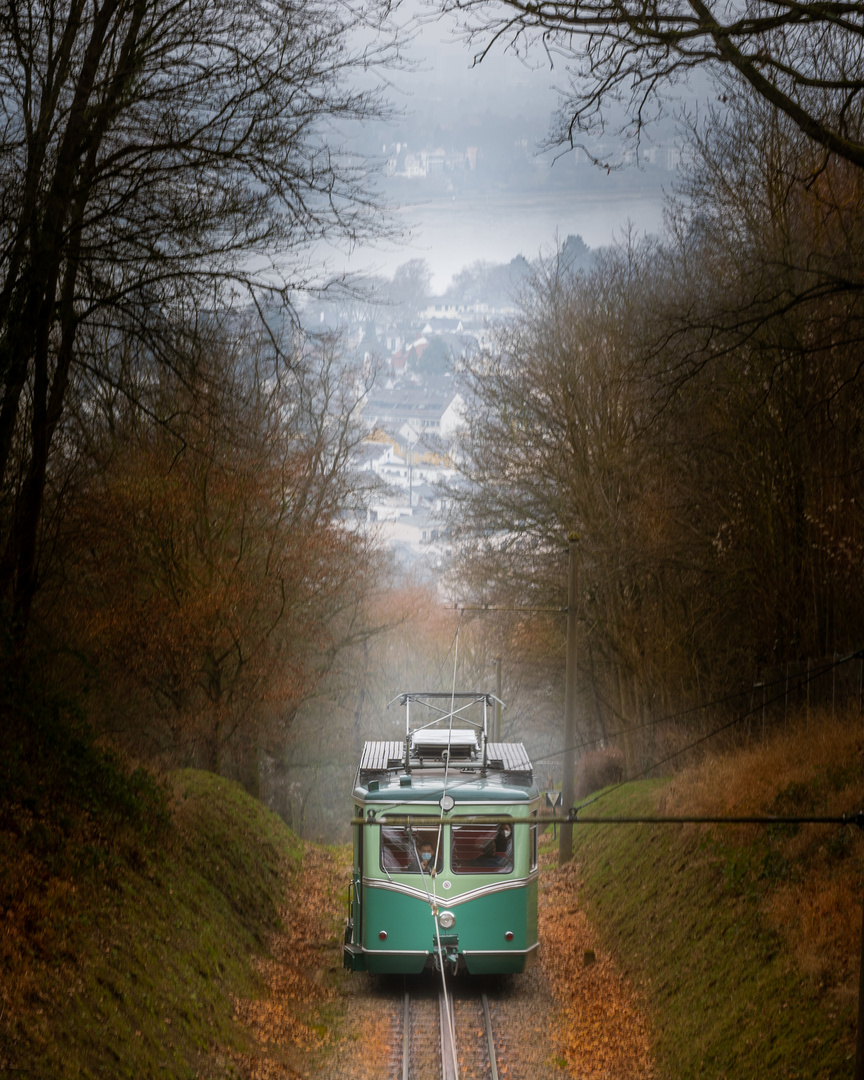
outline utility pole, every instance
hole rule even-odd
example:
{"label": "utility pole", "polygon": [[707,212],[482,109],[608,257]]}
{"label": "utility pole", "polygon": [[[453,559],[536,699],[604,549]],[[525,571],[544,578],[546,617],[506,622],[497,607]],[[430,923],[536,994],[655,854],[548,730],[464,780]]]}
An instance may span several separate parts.
{"label": "utility pole", "polygon": [[864,1080],[864,926],[862,926],[862,940],[861,957],[859,967],[859,986],[856,1055],[854,1074],[854,1080]]}
{"label": "utility pole", "polygon": [[[564,720],[564,745],[561,812],[565,817],[575,801],[575,750],[577,725],[576,710],[577,670],[577,626],[578,580],[577,548],[579,540],[578,534],[572,531],[568,536],[568,588]],[[559,835],[559,866],[568,863],[572,857],[573,824],[562,823]]]}
{"label": "utility pole", "polygon": [[501,712],[502,686],[502,657],[495,657],[496,696],[497,700],[495,706],[494,741],[501,741]]}

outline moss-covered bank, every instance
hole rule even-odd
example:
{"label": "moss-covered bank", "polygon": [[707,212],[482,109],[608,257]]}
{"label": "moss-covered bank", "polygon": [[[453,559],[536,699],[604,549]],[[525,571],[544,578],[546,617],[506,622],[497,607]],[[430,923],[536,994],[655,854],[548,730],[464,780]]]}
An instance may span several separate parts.
{"label": "moss-covered bank", "polygon": [[[678,1080],[701,1076],[739,1080],[752,1077],[848,1078],[852,1074],[862,898],[864,891],[864,841],[854,827],[628,826],[584,826],[576,829],[575,852],[579,867],[579,898],[624,972],[638,988],[651,1021],[659,1074]],[[864,807],[864,739],[860,724],[820,731],[813,727],[731,757],[709,761],[700,769],[671,781],[641,782],[609,793],[591,811],[624,816],[656,813],[836,813]]]}
{"label": "moss-covered bank", "polygon": [[[0,1006],[0,1074],[57,1078],[223,1077],[236,1074],[235,1063],[248,1047],[248,1035],[235,1018],[234,1000],[257,995],[261,986],[253,960],[267,950],[266,937],[275,930],[300,848],[283,823],[234,784],[204,773],[189,771],[170,775],[162,788],[138,776],[149,796],[119,811],[97,790],[92,811],[62,801],[51,809],[28,796],[4,808],[0,868],[0,962],[3,972]],[[80,752],[99,757],[91,745]],[[108,759],[108,773],[118,767]]]}

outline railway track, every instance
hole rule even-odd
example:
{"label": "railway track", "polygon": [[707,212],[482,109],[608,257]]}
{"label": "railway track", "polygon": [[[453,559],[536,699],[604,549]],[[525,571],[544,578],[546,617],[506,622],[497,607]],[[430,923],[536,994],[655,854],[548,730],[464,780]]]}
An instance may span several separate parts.
{"label": "railway track", "polygon": [[401,1080],[499,1080],[490,1009],[487,994],[480,988],[449,988],[446,998],[439,984],[422,985],[404,991],[402,1005],[402,1067]]}

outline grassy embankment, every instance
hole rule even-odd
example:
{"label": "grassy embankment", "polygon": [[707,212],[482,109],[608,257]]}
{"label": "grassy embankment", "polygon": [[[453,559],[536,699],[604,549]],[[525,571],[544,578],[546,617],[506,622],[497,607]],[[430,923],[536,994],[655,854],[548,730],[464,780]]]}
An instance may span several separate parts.
{"label": "grassy embankment", "polygon": [[[650,1020],[659,1075],[680,1080],[700,1076],[741,1080],[758,1077],[845,1078],[852,1076],[864,877],[864,838],[855,826],[584,826],[575,830],[579,900],[619,965],[635,987]],[[836,814],[864,809],[864,732],[858,719],[854,725],[814,724],[748,750],[715,759],[670,781],[642,782],[614,791],[590,809],[603,815],[678,814]]]}
{"label": "grassy embankment", "polygon": [[[163,788],[143,773],[132,776],[57,717],[40,718],[18,739],[0,736],[0,1076],[134,1078],[290,1074],[290,1065],[314,1075],[316,1047],[326,1050],[326,1029],[338,1025],[340,979],[330,971],[339,943],[320,953],[336,922],[336,899],[299,880],[299,847],[286,828],[234,785],[200,773],[176,773]],[[577,870],[561,882],[580,880],[579,899],[649,1015],[659,1073],[670,1078],[845,1077],[851,1076],[864,858],[864,840],[853,828],[584,827],[577,830]],[[864,807],[864,732],[826,724],[707,765],[671,781],[630,785],[598,803],[596,809],[612,813],[840,812]],[[295,1037],[298,1017],[314,1035],[301,1047]],[[560,903],[572,908],[572,888],[566,886]],[[303,870],[307,873],[319,854],[309,851]],[[319,980],[331,987],[313,1001]]]}
{"label": "grassy embankment", "polygon": [[236,1004],[266,993],[258,962],[280,922],[280,910],[299,860],[299,844],[281,822],[233,784],[196,771],[173,774],[161,785],[141,771],[131,776],[116,759],[95,747],[85,730],[54,708],[3,728],[0,773],[0,1076],[69,1077],[220,1077],[237,1075],[254,1038],[237,1019]]}

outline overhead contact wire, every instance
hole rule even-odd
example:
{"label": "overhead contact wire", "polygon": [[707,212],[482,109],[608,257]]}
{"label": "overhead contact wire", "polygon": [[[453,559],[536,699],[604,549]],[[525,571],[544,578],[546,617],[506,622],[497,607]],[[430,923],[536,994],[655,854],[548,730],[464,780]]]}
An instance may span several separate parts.
{"label": "overhead contact wire", "polygon": [[[594,798],[580,804],[577,810],[588,806],[625,785],[644,776],[679,756],[757,713],[785,696],[785,688],[783,693],[779,693],[741,714],[705,735],[700,737],[669,756],[651,764],[635,775],[606,790]],[[619,735],[625,735],[637,731],[727,702],[743,695],[746,691],[741,692],[706,703],[697,707],[624,729]],[[805,676],[800,677],[792,689],[804,687],[835,668],[856,659],[864,659],[864,649],[859,649]],[[552,760],[567,753],[583,750],[604,739],[582,740],[573,746],[552,752],[533,759],[535,764]],[[775,680],[771,685],[780,685],[784,680]],[[473,779],[466,779],[462,784],[472,783]]]}
{"label": "overhead contact wire", "polygon": [[[456,1051],[455,1032],[453,1026],[453,1014],[449,1004],[450,999],[447,987],[445,965],[440,935],[440,927],[437,915],[437,897],[436,876],[432,877],[434,902],[433,915],[442,986],[443,1005],[445,1012],[444,1018],[450,1033],[450,1042],[454,1075],[458,1077],[458,1063],[456,1059]],[[455,706],[455,689],[457,674],[459,633],[460,627],[457,623],[454,639],[454,655],[453,674],[451,686],[451,701],[448,720],[448,737],[441,805],[434,866],[433,869],[437,868],[439,851],[443,834],[444,812],[443,801],[447,791],[453,725]]]}

